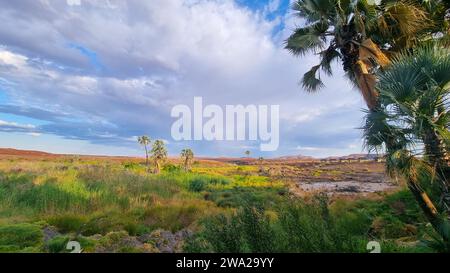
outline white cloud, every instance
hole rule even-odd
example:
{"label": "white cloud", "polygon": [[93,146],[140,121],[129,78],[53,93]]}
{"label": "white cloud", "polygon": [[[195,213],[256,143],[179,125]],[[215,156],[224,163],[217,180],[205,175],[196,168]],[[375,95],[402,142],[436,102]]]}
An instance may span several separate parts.
{"label": "white cloud", "polygon": [[[148,134],[154,139],[170,139],[170,106],[181,103],[190,104],[195,96],[203,96],[206,104],[280,104],[281,115],[286,121],[281,138],[282,144],[296,146],[297,138],[306,133],[308,142],[323,137],[323,132],[340,134],[341,142],[345,142],[342,130],[360,125],[353,122],[354,117],[362,116],[358,109],[363,105],[357,93],[351,91],[339,70],[332,80],[324,77],[328,88],[317,94],[304,94],[297,83],[302,74],[317,61],[315,56],[306,56],[300,60],[291,56],[282,47],[281,40],[292,28],[292,20],[281,35],[273,40],[273,28],[279,21],[267,21],[262,14],[238,6],[231,0],[191,1],[169,0],[137,1],[70,1],[72,6],[56,1],[36,1],[24,6],[15,1],[6,1],[0,12],[0,39],[4,45],[0,50],[0,85],[13,103],[25,108],[35,107],[57,113],[65,112],[65,117],[51,120],[49,125],[39,127],[49,133],[96,142],[116,140],[115,145],[130,143],[136,135]],[[213,148],[226,152],[220,145],[231,147],[230,143],[220,144],[196,143],[198,149],[214,154]],[[265,9],[272,12],[279,7],[280,1],[271,0]],[[346,108],[340,115],[330,115],[336,108]],[[314,143],[300,143],[308,147]]]}
{"label": "white cloud", "polygon": [[66,0],[67,4],[70,6],[77,6],[81,5],[81,0]]}
{"label": "white cloud", "polygon": [[34,129],[35,127],[34,125],[28,124],[21,124],[14,122],[10,122],[2,120],[0,120],[0,127],[21,128],[19,129]]}
{"label": "white cloud", "polygon": [[16,68],[22,68],[26,65],[28,58],[25,56],[19,54],[15,54],[11,52],[5,50],[1,50],[0,48],[0,59],[1,63],[0,64],[7,65],[11,65],[15,67]]}
{"label": "white cloud", "polygon": [[268,8],[269,12],[273,12],[277,10],[278,10],[278,9],[280,5],[280,0],[270,0],[268,6]]}

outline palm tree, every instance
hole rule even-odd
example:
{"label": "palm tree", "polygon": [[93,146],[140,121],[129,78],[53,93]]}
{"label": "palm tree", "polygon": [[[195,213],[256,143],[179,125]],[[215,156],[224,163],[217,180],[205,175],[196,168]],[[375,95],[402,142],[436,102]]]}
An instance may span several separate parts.
{"label": "palm tree", "polygon": [[153,144],[151,152],[152,156],[153,161],[154,159],[155,167],[155,173],[158,174],[159,174],[161,169],[161,165],[167,158],[167,150],[163,141],[161,140],[156,140]]}
{"label": "palm tree", "polygon": [[194,158],[194,154],[192,150],[190,149],[183,149],[181,152],[181,157],[183,161],[183,166],[185,171],[189,171],[191,167],[193,158]]}
{"label": "palm tree", "polygon": [[259,171],[260,173],[264,172],[263,164],[264,160],[264,159],[263,157],[259,157],[258,159]]}
{"label": "palm tree", "polygon": [[[367,111],[364,129],[365,142],[369,149],[385,149],[387,169],[392,176],[398,176],[404,179],[430,222],[446,242],[450,243],[450,229],[449,222],[440,218],[440,212],[450,216],[450,170],[449,163],[450,134],[449,130],[450,120],[449,104],[450,84],[450,49],[433,45],[428,45],[398,55],[387,70],[379,73],[379,82],[376,86],[379,92],[379,108]],[[438,192],[440,196],[434,196],[433,191]]]}
{"label": "palm tree", "polygon": [[419,4],[426,10],[430,18],[432,18],[433,24],[430,24],[428,31],[431,33],[436,34],[440,32],[444,34],[450,34],[450,26],[449,22],[450,18],[450,1],[446,0],[436,0],[432,1],[424,0],[414,0]]}
{"label": "palm tree", "polygon": [[143,146],[145,150],[146,162],[147,169],[149,168],[148,153],[148,146],[151,142],[150,138],[148,136],[144,135],[138,137],[138,143]]}
{"label": "palm tree", "polygon": [[248,150],[246,150],[245,153],[246,157],[249,157],[251,152]]}
{"label": "palm tree", "polygon": [[318,65],[314,66],[303,76],[302,85],[309,93],[317,90],[324,85],[320,78],[320,70],[327,75],[332,75],[331,63],[336,60],[340,60],[344,70],[349,78],[359,89],[369,109],[374,109],[377,104],[377,93],[375,89],[376,78],[374,73],[390,63],[389,57],[391,53],[412,45],[421,35],[428,25],[426,12],[419,6],[414,4],[410,1],[402,1],[382,0],[377,5],[375,1],[363,0],[350,1],[346,0],[299,0],[294,3],[293,8],[295,15],[306,21],[306,25],[296,29],[286,42],[286,47],[294,56],[303,55],[308,52],[312,52],[320,56],[320,61]]}

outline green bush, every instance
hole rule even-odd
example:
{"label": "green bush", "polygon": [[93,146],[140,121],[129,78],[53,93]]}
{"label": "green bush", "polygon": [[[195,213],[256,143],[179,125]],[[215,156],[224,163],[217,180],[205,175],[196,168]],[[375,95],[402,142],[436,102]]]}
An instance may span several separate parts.
{"label": "green bush", "polygon": [[47,222],[51,225],[57,227],[59,232],[65,233],[72,232],[76,232],[80,231],[82,227],[87,221],[86,217],[77,215],[69,214],[65,214],[63,215],[56,215],[51,217],[47,219]]}
{"label": "green bush", "polygon": [[365,218],[364,215],[345,215],[338,218],[333,216],[330,212],[326,202],[322,200],[318,200],[311,204],[307,204],[300,202],[293,203],[283,207],[279,213],[278,228],[280,230],[277,237],[279,250],[283,252],[364,252],[366,240],[370,224],[370,220]]}
{"label": "green bush", "polygon": [[182,171],[182,168],[179,166],[172,164],[167,164],[163,166],[163,171],[165,171],[171,173],[178,173]]}
{"label": "green bush", "polygon": [[46,245],[47,248],[50,253],[54,253],[65,252],[66,250],[67,243],[69,242],[70,238],[67,236],[56,236],[47,242]]}
{"label": "green bush", "polygon": [[218,252],[222,253],[235,252],[239,253],[246,252],[255,252],[260,253],[273,251],[275,247],[273,237],[275,236],[275,232],[271,227],[270,219],[265,215],[263,210],[252,207],[244,207],[235,215],[231,217],[220,215],[211,218],[204,222],[204,231],[198,236],[187,242],[185,251],[202,252]]}
{"label": "green bush", "polygon": [[262,207],[270,207],[283,202],[287,199],[286,197],[286,193],[283,189],[264,187],[235,187],[235,188],[220,190],[216,190],[212,191],[208,196],[207,194],[207,199],[212,201],[216,203],[220,207],[239,207],[247,205],[250,205]]}
{"label": "green bush", "polygon": [[35,247],[41,245],[43,236],[41,229],[39,225],[25,223],[20,224],[8,225],[0,227],[0,245],[3,250],[12,249],[20,249],[28,247]]}
{"label": "green bush", "polygon": [[189,186],[189,190],[195,192],[199,192],[204,191],[207,187],[208,183],[206,179],[202,177],[197,177],[190,181]]}
{"label": "green bush", "polygon": [[134,222],[129,222],[124,224],[124,230],[128,232],[129,235],[134,236],[139,236],[150,232],[151,230],[150,228],[142,224],[140,224],[136,221],[132,221]]}
{"label": "green bush", "polygon": [[[271,212],[257,207],[245,206],[236,213],[230,216],[220,215],[207,219],[203,224],[203,230],[186,244],[185,251],[206,252],[324,252],[366,252],[365,246],[368,240],[366,232],[371,223],[361,215],[361,219],[349,218],[336,219],[331,215],[325,202],[317,201],[310,204],[296,201],[279,207],[275,210],[276,217],[270,217]],[[350,226],[358,221],[360,226],[350,232]]]}
{"label": "green bush", "polygon": [[220,176],[216,177],[210,177],[209,179],[209,183],[213,185],[226,185],[230,184],[230,180],[224,177],[219,177]]}
{"label": "green bush", "polygon": [[139,163],[131,162],[126,162],[122,164],[125,169],[136,170],[141,169],[142,167]]}

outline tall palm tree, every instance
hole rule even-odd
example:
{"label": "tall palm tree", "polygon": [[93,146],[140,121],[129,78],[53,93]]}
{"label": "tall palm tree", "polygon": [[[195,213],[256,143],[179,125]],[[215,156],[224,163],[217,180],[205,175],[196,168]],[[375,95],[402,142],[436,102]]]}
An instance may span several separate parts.
{"label": "tall palm tree", "polygon": [[181,157],[183,161],[183,166],[185,171],[189,171],[191,167],[194,156],[194,154],[192,150],[190,149],[183,149],[181,152]]}
{"label": "tall palm tree", "polygon": [[251,152],[248,150],[246,150],[245,153],[246,157],[249,157]]}
{"label": "tall palm tree", "polygon": [[145,151],[146,163],[147,169],[149,168],[148,151],[148,146],[151,142],[150,138],[148,136],[144,135],[138,137],[138,143],[144,147]]}
{"label": "tall palm tree", "polygon": [[336,60],[340,60],[344,70],[349,78],[359,89],[369,109],[375,108],[377,104],[377,92],[375,88],[376,79],[374,73],[390,63],[389,57],[391,53],[412,45],[418,38],[427,26],[427,13],[419,6],[414,4],[410,1],[394,0],[381,0],[379,4],[372,0],[299,0],[294,3],[293,8],[295,15],[306,21],[305,26],[297,28],[291,36],[286,40],[286,47],[293,55],[303,55],[308,52],[312,52],[320,56],[320,61],[318,65],[314,66],[303,76],[302,84],[305,89],[310,92],[316,91],[323,86],[320,76],[320,71],[328,75],[332,74],[331,63]]}
{"label": "tall palm tree", "polygon": [[[371,149],[380,149],[385,148],[387,155],[386,159],[388,171],[391,175],[398,175],[404,179],[430,222],[446,241],[450,243],[450,230],[448,221],[444,221],[439,217],[439,213],[445,213],[450,216],[450,164],[449,160],[450,134],[449,130],[450,122],[449,102],[450,86],[450,48],[441,47],[436,45],[429,45],[396,55],[390,67],[385,71],[378,74],[379,82],[376,87],[379,92],[379,105],[377,109],[368,111],[364,131],[366,145]],[[431,190],[435,190],[437,184],[439,196],[434,197]]]}
{"label": "tall palm tree", "polygon": [[154,159],[155,167],[155,173],[158,174],[159,174],[161,169],[161,165],[167,158],[167,150],[163,141],[161,140],[156,140],[153,144],[151,152],[152,156],[153,161]]}

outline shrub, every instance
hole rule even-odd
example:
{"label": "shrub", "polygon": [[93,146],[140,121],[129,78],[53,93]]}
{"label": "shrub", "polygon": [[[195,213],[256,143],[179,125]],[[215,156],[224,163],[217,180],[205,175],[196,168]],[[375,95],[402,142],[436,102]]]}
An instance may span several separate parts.
{"label": "shrub", "polygon": [[208,183],[205,178],[201,177],[198,177],[190,181],[189,186],[189,190],[195,192],[200,192],[205,190],[208,184]]}
{"label": "shrub", "polygon": [[220,215],[205,220],[203,224],[203,230],[194,238],[188,241],[185,250],[200,252],[266,252],[366,252],[365,245],[367,236],[366,231],[371,222],[364,222],[365,228],[351,234],[348,229],[351,223],[355,223],[356,219],[336,219],[330,214],[326,203],[317,201],[309,204],[301,202],[293,201],[288,204],[279,207],[275,210],[275,214],[270,217],[270,213],[259,207],[245,206],[230,216]]}
{"label": "shrub", "polygon": [[69,237],[67,236],[56,236],[47,242],[46,246],[49,252],[52,253],[57,253],[66,251],[66,247],[68,242],[69,242]]}
{"label": "shrub", "polygon": [[224,177],[219,177],[220,176],[216,177],[210,177],[209,179],[209,183],[213,185],[226,185],[230,184],[230,183],[229,179],[228,179]]}
{"label": "shrub", "polygon": [[[365,251],[365,247],[364,240],[367,236],[368,225],[370,225],[370,221],[364,222],[364,219],[358,219],[358,217],[364,217],[358,215],[356,220],[353,215],[351,216],[347,215],[337,218],[331,214],[325,201],[319,200],[310,204],[306,204],[301,202],[297,202],[284,206],[279,213],[278,229],[280,230],[277,245],[281,251],[286,252],[360,252]],[[363,227],[356,228],[352,226],[356,222],[363,222]]]}
{"label": "shrub", "polygon": [[182,171],[182,168],[179,166],[173,164],[167,163],[169,164],[164,165],[163,170],[164,171],[171,173],[178,173]]}
{"label": "shrub", "polygon": [[140,169],[143,167],[139,164],[134,162],[126,162],[122,164],[125,169],[136,170]]}
{"label": "shrub", "polygon": [[207,203],[202,201],[193,201],[191,202],[180,202],[179,204],[161,205],[155,206],[147,210],[144,217],[145,221],[145,224],[153,229],[160,228],[172,231],[174,232],[190,226],[190,225],[203,216],[207,209]]}
{"label": "shrub", "polygon": [[0,227],[0,245],[5,250],[9,248],[11,249],[16,248],[20,249],[28,247],[35,247],[41,245],[43,236],[40,226],[33,224],[23,223],[21,224],[8,225]]}
{"label": "shrub", "polygon": [[53,226],[57,227],[59,231],[65,233],[72,232],[76,232],[80,231],[82,227],[87,221],[86,217],[77,215],[69,214],[65,214],[63,215],[59,215],[53,216],[47,219],[48,223]]}
{"label": "shrub", "polygon": [[235,188],[220,190],[212,191],[210,195],[208,195],[208,199],[216,203],[220,207],[240,207],[246,205],[250,205],[262,207],[268,207],[273,206],[286,200],[285,193],[282,189],[261,187],[235,187]]}

